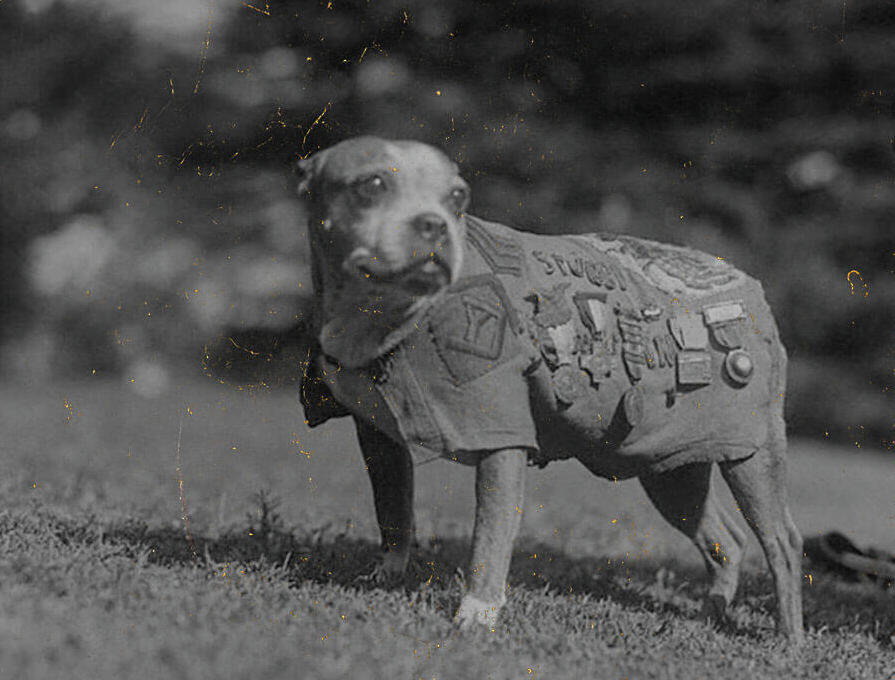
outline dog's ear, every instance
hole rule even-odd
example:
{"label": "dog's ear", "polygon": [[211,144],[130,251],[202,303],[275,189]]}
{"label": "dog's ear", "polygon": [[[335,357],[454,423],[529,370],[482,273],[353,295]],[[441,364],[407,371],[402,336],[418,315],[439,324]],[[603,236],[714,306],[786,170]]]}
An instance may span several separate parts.
{"label": "dog's ear", "polygon": [[294,164],[293,169],[299,180],[298,189],[299,194],[309,194],[313,193],[314,181],[321,169],[326,156],[326,150],[321,150],[306,158],[301,158]]}

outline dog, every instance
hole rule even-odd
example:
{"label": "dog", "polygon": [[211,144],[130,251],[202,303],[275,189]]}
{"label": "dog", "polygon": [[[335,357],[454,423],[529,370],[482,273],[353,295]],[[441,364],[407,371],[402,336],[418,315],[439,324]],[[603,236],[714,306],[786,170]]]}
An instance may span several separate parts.
{"label": "dog", "polygon": [[520,525],[525,467],[573,457],[600,478],[637,478],[663,518],[693,541],[711,577],[703,613],[720,620],[736,592],[747,536],[716,498],[709,479],[716,463],[764,552],[776,587],[778,631],[797,643],[803,639],[800,568],[803,542],[787,507],[785,487],[786,436],[783,413],[787,357],[760,284],[722,260],[694,250],[623,235],[601,234],[547,236],[525,233],[466,214],[471,194],[457,167],[439,150],[423,143],[362,137],[349,139],[299,162],[300,190],[307,202],[316,309],[315,338],[302,385],[302,402],[311,427],[336,416],[352,416],[373,489],[384,554],[376,574],[390,578],[404,573],[414,538],[413,462],[438,456],[476,467],[476,506],[470,568],[456,619],[461,626],[494,626],[503,604],[512,547]]}

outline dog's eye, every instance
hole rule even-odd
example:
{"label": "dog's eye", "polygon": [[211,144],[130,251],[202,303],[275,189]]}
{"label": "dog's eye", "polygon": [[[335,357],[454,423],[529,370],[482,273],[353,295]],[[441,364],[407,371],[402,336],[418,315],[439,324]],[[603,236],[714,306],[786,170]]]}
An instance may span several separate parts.
{"label": "dog's eye", "polygon": [[385,191],[387,187],[385,180],[381,175],[371,175],[360,179],[353,184],[353,191],[357,196],[366,201],[372,201]]}
{"label": "dog's eye", "polygon": [[458,212],[462,212],[467,207],[469,200],[469,191],[464,187],[457,187],[450,192],[449,199],[452,204]]}

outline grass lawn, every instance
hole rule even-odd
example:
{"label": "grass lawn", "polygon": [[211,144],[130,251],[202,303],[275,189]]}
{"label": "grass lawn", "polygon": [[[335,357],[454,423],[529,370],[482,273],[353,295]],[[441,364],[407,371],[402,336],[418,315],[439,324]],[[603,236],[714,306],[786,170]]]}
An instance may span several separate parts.
{"label": "grass lawn", "polygon": [[[526,513],[511,572],[509,601],[496,632],[457,632],[452,625],[473,515],[472,469],[437,461],[417,468],[420,549],[404,587],[381,589],[361,580],[376,556],[377,534],[370,490],[350,427],[342,421],[307,431],[294,390],[240,392],[205,379],[191,380],[157,398],[143,398],[124,385],[98,381],[38,387],[8,384],[0,389],[0,461],[3,467],[0,543],[0,678],[531,678],[703,678],[720,676],[771,678],[895,678],[895,593],[873,585],[841,583],[820,572],[804,587],[808,643],[799,651],[786,650],[772,633],[772,586],[754,542],[730,625],[715,630],[697,618],[704,579],[693,549],[658,517],[635,482],[613,483],[592,477],[575,463],[558,463],[529,473]],[[895,551],[895,465],[889,455],[801,440],[791,445],[790,484],[794,516],[806,535],[836,528],[858,543]],[[188,507],[190,543],[183,524],[183,499]]]}

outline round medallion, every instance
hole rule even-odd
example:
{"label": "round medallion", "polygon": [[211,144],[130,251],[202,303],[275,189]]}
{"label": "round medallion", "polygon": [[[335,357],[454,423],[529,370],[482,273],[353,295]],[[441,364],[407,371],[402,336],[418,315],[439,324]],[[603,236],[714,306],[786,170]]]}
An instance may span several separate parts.
{"label": "round medallion", "polygon": [[745,350],[737,349],[728,353],[725,359],[725,366],[728,377],[733,381],[739,385],[746,385],[750,380],[754,371],[754,363],[751,357]]}

